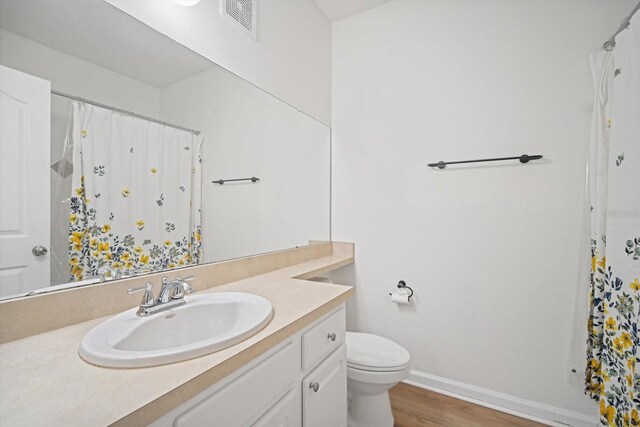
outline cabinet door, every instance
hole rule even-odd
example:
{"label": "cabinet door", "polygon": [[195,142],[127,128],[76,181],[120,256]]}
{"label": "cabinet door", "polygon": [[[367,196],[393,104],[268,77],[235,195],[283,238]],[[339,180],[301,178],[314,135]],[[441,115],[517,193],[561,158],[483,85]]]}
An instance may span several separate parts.
{"label": "cabinet door", "polygon": [[175,419],[174,427],[192,427],[209,426],[232,427],[246,426],[265,412],[286,390],[290,388],[295,379],[296,353],[294,345],[289,344],[223,388],[218,390],[195,405],[187,409]]}
{"label": "cabinet door", "polygon": [[302,385],[303,389],[303,427],[343,427],[347,425],[347,385],[346,346],[342,345],[305,378]]}
{"label": "cabinet door", "polygon": [[296,399],[297,390],[291,390],[279,401],[261,418],[252,427],[296,427],[300,425],[300,414],[299,416],[300,403],[298,399]]}

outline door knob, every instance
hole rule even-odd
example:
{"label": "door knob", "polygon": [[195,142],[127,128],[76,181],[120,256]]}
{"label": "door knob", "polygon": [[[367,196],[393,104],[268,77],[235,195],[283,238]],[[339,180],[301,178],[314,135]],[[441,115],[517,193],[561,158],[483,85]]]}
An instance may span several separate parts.
{"label": "door knob", "polygon": [[39,245],[32,248],[32,254],[35,256],[43,256],[47,254],[48,253],[48,249],[46,247]]}
{"label": "door knob", "polygon": [[318,382],[314,382],[309,384],[309,388],[313,390],[314,392],[318,392],[320,386]]}

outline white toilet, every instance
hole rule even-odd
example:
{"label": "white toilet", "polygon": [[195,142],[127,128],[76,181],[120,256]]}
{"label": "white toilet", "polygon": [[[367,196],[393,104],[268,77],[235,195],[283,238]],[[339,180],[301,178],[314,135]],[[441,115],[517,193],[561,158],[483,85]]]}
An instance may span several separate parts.
{"label": "white toilet", "polygon": [[[388,391],[392,387],[408,377],[410,369],[410,354],[404,347],[386,338],[372,334],[351,332],[347,331],[345,339],[347,348],[347,390],[349,402],[348,427],[393,427],[394,423]],[[331,278],[319,276],[309,280],[327,283],[333,283]]]}
{"label": "white toilet", "polygon": [[349,412],[348,427],[392,427],[394,423],[389,397],[388,390],[399,382],[407,378],[409,374],[410,354],[405,348],[390,340],[380,336],[364,333],[346,332],[347,358],[347,383],[349,403]]}

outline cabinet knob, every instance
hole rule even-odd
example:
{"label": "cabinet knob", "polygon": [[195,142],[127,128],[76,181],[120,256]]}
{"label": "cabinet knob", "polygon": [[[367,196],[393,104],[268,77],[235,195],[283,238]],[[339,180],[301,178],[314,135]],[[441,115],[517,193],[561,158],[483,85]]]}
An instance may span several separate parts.
{"label": "cabinet knob", "polygon": [[318,392],[320,386],[318,382],[313,382],[309,384],[309,388],[313,390],[314,392]]}
{"label": "cabinet knob", "polygon": [[330,332],[327,336],[327,338],[334,342],[335,342],[336,338],[337,337],[335,332],[331,333]]}

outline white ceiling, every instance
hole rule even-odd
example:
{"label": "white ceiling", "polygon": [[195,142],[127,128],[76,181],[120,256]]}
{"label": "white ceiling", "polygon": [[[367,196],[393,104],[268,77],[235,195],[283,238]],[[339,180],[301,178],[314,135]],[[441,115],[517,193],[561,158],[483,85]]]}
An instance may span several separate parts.
{"label": "white ceiling", "polygon": [[151,28],[102,0],[0,0],[0,27],[6,30],[99,66],[160,88],[183,79],[216,65],[215,64]]}
{"label": "white ceiling", "polygon": [[391,0],[313,0],[331,22],[335,22],[347,17],[388,2]]}

